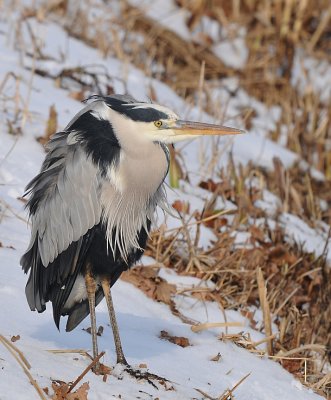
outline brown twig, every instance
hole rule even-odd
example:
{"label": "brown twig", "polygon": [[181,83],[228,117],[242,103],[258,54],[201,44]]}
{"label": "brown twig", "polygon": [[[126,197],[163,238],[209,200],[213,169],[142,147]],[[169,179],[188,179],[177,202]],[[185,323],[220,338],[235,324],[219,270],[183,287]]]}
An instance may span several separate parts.
{"label": "brown twig", "polygon": [[233,399],[232,395],[235,389],[241,384],[249,377],[251,373],[249,373],[242,378],[230,389],[225,390],[220,396],[216,397],[212,397],[205,392],[200,389],[195,388],[195,390],[199,392],[201,394],[206,398],[210,400],[228,400],[229,398]]}
{"label": "brown twig", "polygon": [[230,389],[226,391],[220,396],[218,400],[227,400],[229,397],[232,398],[232,395],[236,388],[240,385],[249,377],[251,373],[249,373],[242,378]]}
{"label": "brown twig", "polygon": [[21,351],[20,351],[10,342],[2,335],[0,335],[0,340],[3,344],[16,360],[22,368],[24,372],[27,376],[29,380],[32,385],[36,390],[39,396],[42,400],[47,400],[42,390],[35,379],[33,377],[29,371],[31,367],[30,365],[23,355]]}
{"label": "brown twig", "polygon": [[94,360],[93,360],[77,378],[70,386],[67,393],[70,393],[74,388],[83,378],[97,363],[100,359],[105,353],[103,350]]}
{"label": "brown twig", "polygon": [[22,352],[10,341],[1,334],[0,333],[0,338],[4,344],[5,344],[17,353],[21,360],[29,370],[31,367],[30,363],[27,360]]}

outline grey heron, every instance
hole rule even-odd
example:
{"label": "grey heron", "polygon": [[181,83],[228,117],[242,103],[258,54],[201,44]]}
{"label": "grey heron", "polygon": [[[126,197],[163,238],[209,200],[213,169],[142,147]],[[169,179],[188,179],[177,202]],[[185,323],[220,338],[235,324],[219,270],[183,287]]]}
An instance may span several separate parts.
{"label": "grey heron", "polygon": [[164,185],[169,166],[169,152],[167,144],[204,135],[218,135],[239,134],[241,130],[215,125],[181,120],[174,112],[167,108],[156,104],[139,102],[129,95],[113,95],[109,96],[92,96],[87,104],[70,122],[64,130],[55,134],[47,145],[48,152],[42,165],[40,173],[27,185],[26,193],[29,197],[27,204],[32,225],[30,244],[21,259],[21,264],[25,273],[30,272],[26,288],[26,297],[31,310],[44,311],[49,300],[52,304],[54,322],[59,329],[61,316],[67,316],[66,331],[71,331],[90,313],[93,351],[94,358],[98,356],[95,308],[105,296],[116,348],[117,362],[128,365],[123,352],[115,316],[110,289],[123,272],[139,260],[143,253],[157,206],[168,210]]}

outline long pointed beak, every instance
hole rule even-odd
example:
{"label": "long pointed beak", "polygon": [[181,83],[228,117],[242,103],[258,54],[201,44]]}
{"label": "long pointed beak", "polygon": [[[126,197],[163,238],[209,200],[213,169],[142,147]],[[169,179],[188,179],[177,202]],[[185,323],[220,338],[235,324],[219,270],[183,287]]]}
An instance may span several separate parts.
{"label": "long pointed beak", "polygon": [[176,120],[172,125],[171,123],[171,129],[175,132],[176,136],[179,135],[195,135],[199,136],[206,135],[233,135],[245,133],[245,131],[239,129],[222,126],[211,124],[197,122],[180,120]]}

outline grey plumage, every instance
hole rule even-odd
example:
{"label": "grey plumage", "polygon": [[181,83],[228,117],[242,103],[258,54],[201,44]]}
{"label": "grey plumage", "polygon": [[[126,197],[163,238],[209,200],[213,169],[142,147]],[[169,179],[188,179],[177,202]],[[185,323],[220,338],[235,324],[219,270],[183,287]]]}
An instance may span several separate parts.
{"label": "grey plumage", "polygon": [[169,167],[169,153],[167,144],[204,134],[235,134],[241,131],[229,128],[180,120],[174,112],[159,105],[139,102],[127,95],[93,96],[88,104],[74,117],[63,131],[55,134],[46,147],[48,151],[40,172],[27,186],[28,201],[27,206],[32,224],[31,239],[27,250],[21,259],[23,270],[30,273],[26,289],[26,295],[31,310],[45,311],[47,301],[52,301],[54,320],[58,328],[61,316],[68,315],[66,330],[71,331],[90,313],[91,317],[94,357],[97,352],[94,308],[105,295],[115,337],[117,355],[120,362],[126,362],[119,341],[119,336],[111,301],[110,288],[124,271],[140,259],[143,253],[157,206],[169,212],[165,191],[164,183]]}
{"label": "grey plumage", "polygon": [[[118,139],[111,130],[112,126],[105,125],[108,109],[104,100],[97,97],[83,108],[70,122],[63,132],[56,133],[46,147],[48,152],[40,172],[27,186],[27,192],[30,196],[28,204],[32,226],[30,243],[21,263],[26,272],[31,268],[31,275],[26,288],[27,299],[31,309],[44,310],[46,302],[52,297],[50,288],[57,282],[66,289],[61,292],[61,309],[57,312],[62,314],[67,312],[67,300],[75,283],[67,280],[77,279],[77,263],[81,249],[81,239],[92,228],[102,222],[105,229],[108,251],[113,253],[113,258],[117,258],[117,251],[125,264],[128,260],[128,254],[134,249],[142,250],[138,242],[138,234],[142,228],[148,233],[147,221],[153,221],[156,207],[168,208],[163,183],[164,178],[168,170],[169,156],[167,147],[159,143],[151,143],[147,146],[134,144],[130,149],[130,136],[122,146],[123,150],[129,142],[129,147],[125,157],[119,158],[117,149]],[[104,146],[104,140],[112,140],[106,167],[101,168],[100,162],[94,159],[92,143],[89,149],[86,124],[87,118],[93,122],[93,126],[97,128],[100,122],[100,129],[109,129],[108,136],[101,139],[100,146]],[[137,102],[130,96],[114,96],[115,102],[123,101],[136,106]],[[70,273],[58,273],[62,268],[61,260],[70,261]],[[151,159],[155,161],[156,170],[151,169]],[[133,166],[128,169],[128,157]],[[99,137],[92,132],[93,141]],[[142,153],[140,157],[135,157],[138,152]],[[133,156],[129,150],[134,150]]]}
{"label": "grey plumage", "polygon": [[[100,221],[101,213],[101,207],[99,199],[101,183],[101,178],[97,168],[86,156],[86,152],[81,148],[66,144],[67,136],[61,133],[54,136],[49,145],[49,151],[41,172],[29,185],[27,189],[33,192],[36,197],[38,193],[38,207],[35,213],[31,216],[32,228],[31,238],[28,251],[37,237],[41,261],[46,268],[52,261],[74,241],[76,241],[92,227]],[[56,162],[51,161],[59,157]]]}

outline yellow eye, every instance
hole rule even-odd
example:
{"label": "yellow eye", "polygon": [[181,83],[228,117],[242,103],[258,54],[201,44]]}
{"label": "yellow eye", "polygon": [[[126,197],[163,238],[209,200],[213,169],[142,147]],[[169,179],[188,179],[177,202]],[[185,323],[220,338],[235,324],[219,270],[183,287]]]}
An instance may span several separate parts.
{"label": "yellow eye", "polygon": [[162,125],[162,121],[158,120],[159,121],[155,121],[154,124],[157,128],[160,128]]}

